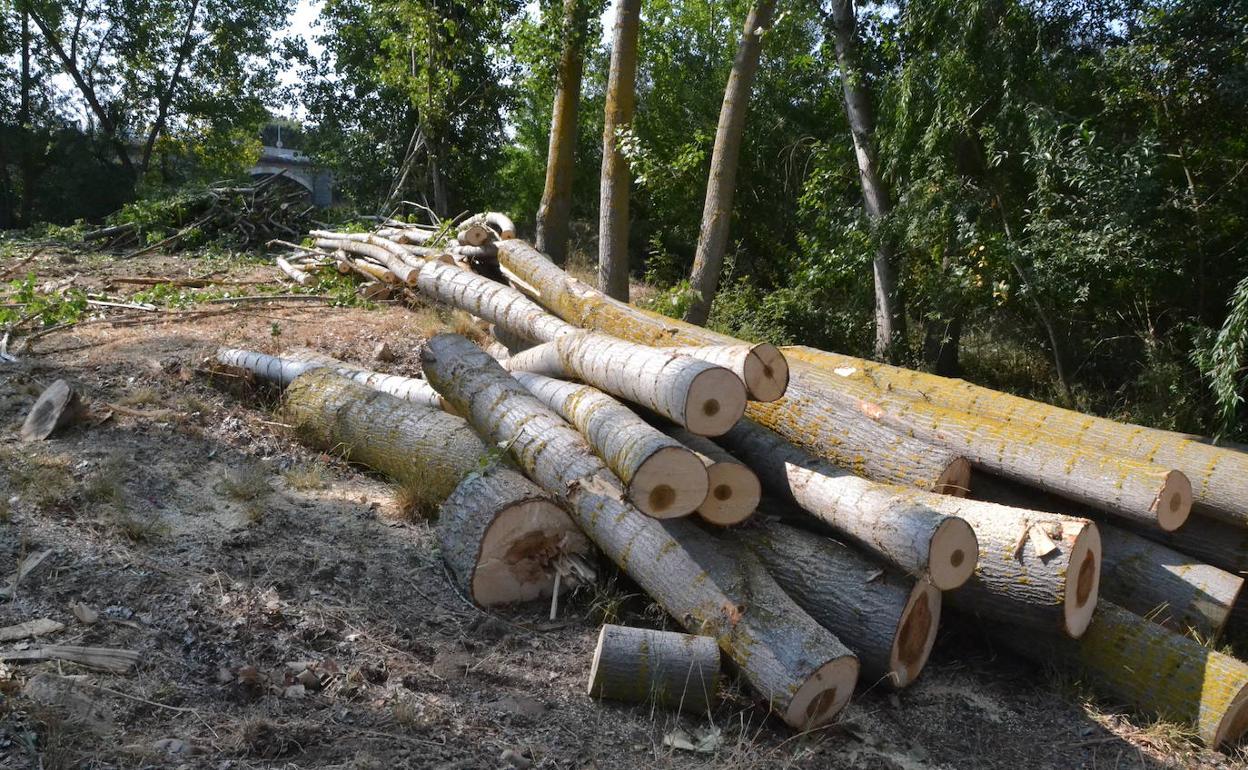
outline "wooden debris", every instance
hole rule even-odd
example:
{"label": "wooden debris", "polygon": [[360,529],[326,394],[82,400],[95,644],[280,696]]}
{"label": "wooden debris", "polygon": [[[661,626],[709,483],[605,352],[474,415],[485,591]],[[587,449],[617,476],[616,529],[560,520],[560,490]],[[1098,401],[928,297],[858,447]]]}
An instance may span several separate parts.
{"label": "wooden debris", "polygon": [[27,555],[19,564],[17,569],[6,586],[0,588],[0,599],[10,599],[15,596],[20,582],[40,565],[47,557],[53,553],[52,549],[36,552]]}
{"label": "wooden debris", "polygon": [[19,662],[57,660],[77,663],[86,667],[118,673],[126,673],[139,661],[140,653],[134,650],[113,648],[52,645],[29,650],[0,652],[0,659]]}
{"label": "wooden debris", "polygon": [[20,435],[22,440],[27,442],[45,439],[53,432],[80,419],[84,413],[83,403],[78,395],[65,380],[58,379],[43,392],[32,408],[21,428]]}
{"label": "wooden debris", "polygon": [[606,624],[602,627],[593,656],[587,692],[594,697],[657,705],[696,714],[706,714],[713,704],[717,693],[720,669],[720,652],[714,639],[710,637]]}
{"label": "wooden debris", "polygon": [[61,630],[65,627],[63,623],[46,618],[42,618],[0,628],[0,642],[11,641],[49,634]]}

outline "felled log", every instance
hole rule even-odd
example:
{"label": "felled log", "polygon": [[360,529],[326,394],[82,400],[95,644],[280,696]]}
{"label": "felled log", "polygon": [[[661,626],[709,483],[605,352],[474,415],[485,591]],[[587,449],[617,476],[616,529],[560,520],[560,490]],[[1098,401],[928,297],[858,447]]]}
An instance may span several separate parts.
{"label": "felled log", "polygon": [[975,570],[977,553],[982,549],[971,526],[959,518],[942,513],[922,502],[912,500],[907,489],[873,483],[823,462],[782,439],[779,435],[745,419],[718,440],[733,454],[747,463],[769,489],[792,501],[854,543],[912,576],[928,576],[937,589],[954,589],[966,582]]}
{"label": "felled log", "polygon": [[[588,541],[568,516],[544,491],[510,468],[495,466],[478,473],[471,473],[462,480],[442,505],[439,512],[438,531],[443,558],[463,593],[479,605],[490,606],[530,601],[553,594],[557,589],[555,577],[561,566],[556,562],[570,554],[582,554],[591,550]],[[574,583],[569,581],[562,586],[571,587]]]}
{"label": "felled log", "polygon": [[[327,231],[312,230],[310,234],[317,239],[315,244],[321,248],[332,250],[341,250],[365,256],[382,264],[402,282],[408,285],[415,284],[418,270],[403,260],[403,249],[392,242],[367,234],[340,234]],[[350,240],[351,246],[347,247],[345,240]],[[395,246],[397,251],[387,246]]]}
{"label": "felled log", "polygon": [[736,531],[789,596],[822,625],[836,633],[861,661],[863,684],[868,686],[882,680],[900,689],[913,682],[922,670],[934,645],[941,612],[941,592],[926,580],[897,576],[837,541],[771,520],[759,526],[746,527]]}
{"label": "felled log", "polygon": [[787,723],[799,729],[809,729],[830,721],[846,702],[856,682],[858,663],[846,648],[788,599],[760,565],[745,554],[726,553],[721,541],[682,520],[656,521],[626,502],[622,486],[579,434],[532,395],[494,361],[461,336],[444,334],[433,337],[422,351],[423,368],[434,385],[488,441],[504,445],[526,474],[570,512],[586,534],[676,620],[693,633],[713,636],[744,677]]}
{"label": "felled log", "polygon": [[717,694],[720,666],[720,651],[712,637],[607,624],[602,627],[594,653],[589,678],[588,693],[594,697],[657,705],[703,715],[709,711]]}
{"label": "felled log", "polygon": [[[933,444],[944,447],[997,474],[1102,509],[1124,518],[1173,532],[1187,519],[1192,503],[1192,489],[1188,478],[1179,470],[1086,448],[1077,442],[1051,440],[1040,430],[1023,432],[1004,423],[911,400],[866,386],[861,380],[832,371],[823,371],[799,357],[793,363],[795,374],[822,394],[822,403],[839,402],[842,407],[856,408],[864,417]],[[802,348],[785,348],[798,351],[795,356],[806,355]]]}
{"label": "felled log", "polygon": [[260,381],[286,387],[302,374],[315,369],[328,368],[336,374],[372,389],[415,403],[437,409],[448,410],[448,405],[426,380],[375,372],[351,365],[312,351],[301,350],[291,357],[279,357],[240,349],[220,348],[215,356],[218,362],[227,366],[249,371]]}
{"label": "felled log", "polygon": [[[449,265],[426,260],[411,280],[421,292],[524,338],[554,342],[509,358],[509,367],[562,379],[575,377],[607,393],[638,403],[698,432],[723,430],[740,416],[745,407],[745,386],[730,371],[704,361],[672,354],[581,330],[556,318],[512,288]],[[380,249],[397,258],[403,247],[368,234],[318,232],[318,245],[352,251],[358,248]]]}
{"label": "felled log", "polygon": [[746,398],[745,386],[731,371],[698,359],[624,342],[600,334],[589,333],[560,337],[550,342],[513,354],[506,364],[511,371],[527,371],[559,379],[578,378],[607,392],[643,406],[681,425],[697,435],[720,435],[731,427],[744,413]]}
{"label": "felled log", "polygon": [[669,518],[687,515],[700,506],[708,492],[708,473],[699,457],[679,442],[648,424],[623,404],[593,388],[526,372],[515,372],[514,377],[545,405],[575,427],[626,486],[628,497],[643,513],[658,518]]}
{"label": "felled log", "polygon": [[328,368],[313,368],[293,380],[284,393],[283,418],[304,442],[325,449],[343,449],[349,460],[374,469],[402,484],[420,490],[427,501],[435,503],[445,500],[464,476],[478,468],[487,448],[463,419],[432,408],[401,399],[354,382]]}
{"label": "felled log", "polygon": [[299,285],[304,286],[309,285],[315,280],[313,276],[301,269],[291,264],[288,260],[280,256],[275,258],[276,266],[292,280]]}
{"label": "felled log", "polygon": [[1052,442],[1069,442],[1093,451],[1129,456],[1183,472],[1191,481],[1195,512],[1242,526],[1248,526],[1248,496],[1243,493],[1243,480],[1248,477],[1248,454],[1209,444],[1207,439],[1096,417],[1000,392],[970,383],[807,348],[786,349],[786,353],[801,357],[826,370],[855,370],[850,376],[899,397],[922,401],[950,410],[984,416],[1004,423],[1022,433],[1032,433]]}
{"label": "felled log", "polygon": [[[1105,598],[1128,610],[1181,633],[1193,630],[1202,640],[1215,640],[1221,636],[1243,587],[1243,579],[1233,570],[1229,572],[1136,533],[1101,522],[1099,526],[1103,544],[1101,592]],[[1104,517],[1103,512],[1079,506],[982,473],[977,479],[972,493],[976,498],[1021,508],[1063,512],[1089,518]],[[1142,529],[1145,534],[1157,533],[1159,541],[1189,541],[1205,533],[1210,527],[1231,529],[1210,539],[1209,546],[1229,551],[1248,546],[1248,532],[1195,515],[1176,533],[1163,533],[1153,528]],[[1248,566],[1248,557],[1239,556],[1244,566]]]}
{"label": "felled log", "polygon": [[766,402],[774,401],[784,396],[789,380],[789,370],[787,362],[778,348],[768,343],[751,345],[716,345],[683,347],[673,348],[673,351],[711,362],[730,370],[743,381],[751,400]]}
{"label": "felled log", "polygon": [[665,429],[670,437],[694,452],[704,465],[709,484],[704,499],[696,510],[703,520],[719,526],[731,526],[746,520],[757,510],[762,491],[758,477],[751,469],[711,441],[670,425]]}
{"label": "felled log", "polygon": [[1096,690],[1115,702],[1124,703],[1144,714],[1188,725],[1210,749],[1234,742],[1248,729],[1248,664],[1173,632],[1103,600],[1087,633],[1080,639],[1023,637],[1004,627],[997,638],[1021,654],[1047,664],[1054,662],[1072,667],[1087,675]]}
{"label": "felled log", "polygon": [[[1132,516],[1161,519],[1163,529],[1180,525],[1191,494],[1184,495],[1186,477],[1162,466],[1108,462],[1114,467],[1098,467],[1105,453],[1096,458],[1082,457],[1075,444],[1046,441],[1039,426],[996,437],[996,443],[977,443],[971,426],[959,433],[976,456],[972,456],[943,438],[945,449],[1027,477],[1033,484],[1040,469],[1034,457],[1001,439],[1033,445],[1078,466],[1067,473],[1064,462],[1044,470],[1055,475],[1067,492],[1098,506],[1103,503],[1126,508]],[[525,243],[514,240],[499,242],[499,256],[502,266],[520,279],[539,302],[560,317],[580,327],[597,329],[621,338],[652,345],[675,345],[740,344],[739,340],[614,301],[580,281],[574,280]],[[831,396],[845,391],[826,382],[812,382],[808,400],[794,398],[794,385],[802,380],[802,372],[828,367],[801,361],[804,349],[786,348],[793,380],[785,398],[771,404],[751,403],[746,414],[797,444],[826,458],[833,452],[835,440],[817,441],[817,431],[827,422],[825,410]],[[986,450],[989,445],[1008,451],[1007,460],[994,460]],[[1120,478],[1129,489],[1120,490],[1115,486]]]}

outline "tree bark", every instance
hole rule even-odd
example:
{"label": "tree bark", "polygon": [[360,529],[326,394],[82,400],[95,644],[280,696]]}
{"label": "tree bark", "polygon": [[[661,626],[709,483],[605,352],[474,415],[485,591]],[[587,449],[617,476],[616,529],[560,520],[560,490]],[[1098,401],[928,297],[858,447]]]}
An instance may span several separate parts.
{"label": "tree bark", "polygon": [[708,362],[622,341],[597,333],[584,333],[567,336],[513,355],[508,359],[507,366],[511,371],[527,371],[555,378],[578,378],[599,389],[650,409],[700,435],[720,435],[731,427],[744,413],[746,398],[744,385],[732,372]]}
{"label": "tree bark", "polygon": [[526,372],[514,372],[513,376],[530,392],[579,431],[613,472],[625,483],[629,499],[643,512],[658,519],[688,515],[702,503],[708,492],[708,475],[701,460],[678,441],[651,426],[618,401],[593,388]]}
{"label": "tree bark", "polygon": [[[468,474],[443,503],[439,512],[438,531],[443,558],[463,593],[483,607],[531,601],[552,595],[556,589],[555,573],[561,568],[558,560],[571,554],[583,554],[591,550],[588,541],[565,512],[556,505],[545,492],[514,470],[504,467],[494,467],[481,472]],[[564,591],[576,585],[572,579],[558,584]]]}
{"label": "tree bark", "polygon": [[703,715],[709,713],[717,694],[720,668],[720,653],[714,638],[607,624],[602,627],[594,654],[589,678],[588,693],[594,697],[657,705]]}
{"label": "tree bark", "polygon": [[19,220],[22,227],[31,227],[37,175],[34,160],[34,129],[31,110],[31,92],[32,88],[31,67],[31,48],[30,13],[23,2],[20,9],[20,87],[18,122],[21,138],[20,160],[21,166],[22,192]]}
{"label": "tree bark", "polygon": [[[1158,532],[1157,543],[1133,532],[1099,522],[1103,543],[1103,556],[1101,593],[1109,600],[1128,610],[1181,633],[1192,631],[1202,640],[1212,641],[1220,638],[1241,593],[1244,580],[1237,574],[1247,568],[1248,531],[1218,532],[1219,523],[1194,517],[1178,531],[1169,534]],[[974,498],[1021,508],[1062,513],[1104,520],[1104,512],[1071,504],[1063,500],[983,473],[976,480],[973,491]],[[1181,553],[1182,546],[1198,539],[1207,548],[1235,555],[1230,567],[1221,568]],[[1202,526],[1206,521],[1215,528],[1212,537],[1205,537],[1208,527]]]}
{"label": "tree bark", "polygon": [[572,203],[572,184],[574,176],[574,159],[578,133],[577,116],[580,97],[587,4],[584,0],[564,0],[562,25],[563,41],[552,114],[544,190],[537,214],[535,246],[558,264],[566,263]]}
{"label": "tree bark", "polygon": [[1193,490],[1193,512],[1248,528],[1248,495],[1243,494],[1243,479],[1248,478],[1248,454],[1204,443],[1198,437],[1113,421],[1007,394],[960,380],[953,380],[822,351],[785,349],[790,356],[801,355],[824,370],[855,369],[866,383],[895,397],[928,403],[948,410],[975,414],[1005,423],[1018,432],[1035,435],[1037,440],[1063,445],[1076,444],[1091,451],[1119,454],[1181,471],[1189,477]]}
{"label": "tree bark", "polygon": [[443,334],[433,338],[422,350],[424,369],[437,389],[467,415],[474,428],[491,442],[505,445],[526,474],[570,512],[588,536],[676,620],[693,633],[712,635],[753,687],[788,724],[802,730],[816,727],[832,719],[848,700],[857,676],[857,662],[837,640],[789,600],[759,566],[743,554],[725,555],[724,543],[680,519],[663,522],[647,517],[624,500],[624,489],[579,434],[522,387],[497,364],[463,337]]}
{"label": "tree bark", "polygon": [[1104,601],[1087,633],[1081,640],[1022,638],[1011,628],[1003,628],[997,638],[1021,654],[1047,664],[1053,662],[1072,667],[1089,676],[1097,691],[1116,702],[1128,704],[1139,712],[1192,727],[1206,746],[1213,748],[1236,741],[1248,727],[1248,664],[1217,652]]}
{"label": "tree bark", "polygon": [[789,596],[822,625],[837,634],[859,658],[867,687],[880,680],[901,689],[914,681],[923,668],[934,644],[941,612],[941,592],[925,580],[898,576],[882,569],[877,564],[832,539],[776,522],[766,522],[760,526],[743,528],[736,531]]}
{"label": "tree bark", "polygon": [[690,356],[716,364],[730,370],[743,381],[751,400],[766,402],[775,401],[782,397],[787,389],[789,378],[789,368],[786,360],[778,348],[768,343],[751,345],[694,346],[673,348],[672,352]]}
{"label": "tree bark", "polygon": [[719,440],[726,448],[747,463],[770,490],[790,500],[862,548],[913,577],[928,577],[938,589],[949,590],[964,584],[976,569],[975,554],[982,550],[971,527],[964,520],[938,512],[930,506],[912,499],[910,490],[873,483],[811,457],[776,434],[748,420],[743,420]]}
{"label": "tree bark", "polygon": [[729,234],[739,157],[752,85],[758,68],[764,30],[770,23],[774,7],[774,0],[758,0],[749,10],[742,35],[724,93],[711,162],[700,231],[690,281],[695,297],[685,315],[686,321],[703,325],[709,316],[714,297],[717,291]]}
{"label": "tree bark", "polygon": [[628,247],[630,174],[627,160],[619,148],[622,135],[630,130],[634,112],[637,53],[641,0],[619,0],[618,5],[606,99],[601,177],[599,223],[599,285],[608,296],[625,301],[629,298],[629,262]]}
{"label": "tree bark", "polygon": [[879,240],[873,263],[876,329],[875,356],[890,361],[897,346],[904,341],[904,308],[896,276],[896,259],[890,237],[880,231],[880,225],[892,210],[888,188],[879,171],[874,144],[872,112],[865,74],[856,50],[857,27],[852,0],[833,0],[831,7],[832,27],[845,104],[860,174],[864,207]]}
{"label": "tree bark", "polygon": [[445,500],[464,476],[478,469],[489,450],[462,418],[391,396],[351,381],[328,369],[316,369],[296,377],[284,394],[283,418],[303,441],[326,450],[344,449],[348,459],[383,473],[406,487],[419,490],[427,503],[436,504]]}
{"label": "tree bark", "polygon": [[761,484],[757,476],[752,470],[711,441],[673,426],[666,426],[668,435],[693,451],[704,465],[708,481],[708,490],[703,501],[697,508],[698,515],[706,522],[719,526],[731,526],[743,522],[755,513],[761,499]]}
{"label": "tree bark", "polygon": [[785,349],[799,378],[818,390],[825,403],[838,403],[842,409],[857,409],[868,418],[899,432],[904,431],[924,442],[943,447],[992,472],[1107,511],[1126,519],[1172,531],[1182,525],[1190,511],[1193,488],[1185,475],[1172,468],[1091,449],[1080,442],[1052,441],[1042,430],[1022,431],[1004,422],[982,417],[980,412],[960,412],[895,395],[892,391],[875,387],[860,369],[851,367],[829,370],[812,362],[824,358],[822,351],[797,347]]}

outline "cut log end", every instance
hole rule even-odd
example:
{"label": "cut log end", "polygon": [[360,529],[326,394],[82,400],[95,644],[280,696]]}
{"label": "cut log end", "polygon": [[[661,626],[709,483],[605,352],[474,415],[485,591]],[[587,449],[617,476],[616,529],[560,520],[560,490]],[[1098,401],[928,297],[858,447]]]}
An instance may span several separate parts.
{"label": "cut log end", "polygon": [[547,499],[530,499],[511,504],[497,512],[482,539],[476,564],[471,567],[471,598],[483,607],[531,601],[552,595],[555,586],[552,562],[562,554],[588,552],[589,544],[565,512]]}
{"label": "cut log end", "polygon": [[1066,634],[1077,639],[1085,633],[1091,621],[1098,602],[1102,559],[1102,544],[1099,530],[1095,524],[1088,523],[1076,537],[1072,546],[1066,578],[1063,618]]}
{"label": "cut log end", "polygon": [[741,380],[730,371],[721,367],[713,367],[699,373],[690,384],[685,401],[684,426],[692,433],[703,436],[719,436],[731,429],[743,417],[747,400],[746,389]]}
{"label": "cut log end", "polygon": [[1244,686],[1235,697],[1230,707],[1218,724],[1213,737],[1212,746],[1219,747],[1225,744],[1235,744],[1248,730],[1248,686]]}
{"label": "cut log end", "polygon": [[655,518],[672,518],[688,515],[698,508],[708,495],[708,473],[701,459],[694,452],[682,447],[664,447],[650,456],[641,464],[628,485],[629,497],[643,513]]}
{"label": "cut log end", "polygon": [[971,485],[972,465],[968,460],[962,457],[956,457],[945,469],[937,479],[931,491],[938,493],[958,497],[966,497],[970,491]]}
{"label": "cut log end", "polygon": [[1174,531],[1185,523],[1191,511],[1193,499],[1193,491],[1189,478],[1179,470],[1173,470],[1166,474],[1165,481],[1155,503],[1155,509],[1159,526],[1165,531]]}
{"label": "cut log end", "polygon": [[746,358],[744,366],[744,383],[751,399],[755,401],[766,402],[776,401],[783,396],[788,386],[789,378],[789,367],[786,359],[777,347],[768,343],[762,343],[753,347]]}
{"label": "cut log end", "polygon": [[697,509],[699,516],[707,522],[721,526],[730,526],[742,522],[754,513],[761,499],[761,485],[756,474],[745,465],[734,462],[714,462],[707,466],[705,472],[708,478],[709,488],[704,500]]}
{"label": "cut log end", "polygon": [[941,614],[942,598],[941,591],[926,580],[917,580],[902,615],[890,655],[890,676],[893,686],[900,688],[906,687],[916,679],[928,660],[936,638]]}
{"label": "cut log end", "polygon": [[929,546],[929,577],[933,585],[940,590],[952,590],[964,584],[975,571],[979,550],[978,540],[973,529],[965,520],[952,516],[943,521],[936,529]]}
{"label": "cut log end", "polygon": [[816,670],[796,691],[784,716],[786,723],[798,730],[811,730],[831,722],[847,704],[857,683],[859,670],[859,661],[853,655],[846,655],[829,661]]}

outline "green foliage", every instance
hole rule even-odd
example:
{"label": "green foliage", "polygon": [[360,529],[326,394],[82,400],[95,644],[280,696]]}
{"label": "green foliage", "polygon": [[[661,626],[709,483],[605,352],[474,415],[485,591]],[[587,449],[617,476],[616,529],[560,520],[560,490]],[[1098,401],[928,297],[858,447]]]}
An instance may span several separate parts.
{"label": "green foliage", "polygon": [[41,326],[48,327],[79,320],[88,307],[86,294],[77,288],[47,293],[40,291],[36,276],[32,271],[23,279],[11,281],[7,285],[7,292],[4,296],[4,303],[15,305],[15,307],[0,307],[0,327],[24,318],[36,319]]}
{"label": "green foliage", "polygon": [[1217,407],[1217,436],[1229,437],[1244,429],[1239,414],[1248,380],[1248,277],[1239,282],[1232,295],[1229,312],[1223,325],[1216,335],[1206,334],[1193,351],[1193,360],[1207,379]]}

